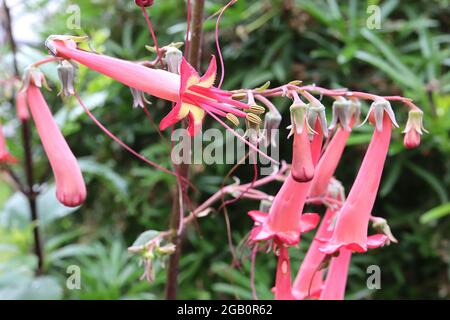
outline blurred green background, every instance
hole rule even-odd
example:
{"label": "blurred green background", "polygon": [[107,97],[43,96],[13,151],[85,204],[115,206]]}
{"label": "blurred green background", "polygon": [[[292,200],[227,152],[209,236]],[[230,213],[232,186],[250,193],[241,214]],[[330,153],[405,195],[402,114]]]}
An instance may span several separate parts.
{"label": "blurred green background", "polygon": [[[450,6],[447,0],[410,1],[388,0],[379,1],[287,0],[240,0],[224,14],[221,25],[221,42],[226,67],[225,88],[231,89],[256,87],[271,79],[273,87],[295,79],[327,87],[342,87],[384,95],[402,95],[412,98],[425,112],[425,126],[431,133],[424,136],[420,149],[404,150],[401,129],[395,131],[378,197],[373,214],[387,218],[399,243],[361,255],[353,255],[346,296],[350,299],[450,298],[450,71]],[[73,99],[62,100],[56,96],[59,87],[55,67],[43,68],[53,89],[46,97],[74,152],[78,157],[88,185],[88,201],[77,211],[57,205],[48,163],[34,131],[34,155],[38,180],[45,185],[38,200],[45,245],[45,277],[33,278],[36,258],[31,254],[32,234],[25,198],[2,181],[0,187],[0,299],[33,298],[96,299],[151,299],[164,297],[165,272],[158,265],[154,284],[138,280],[143,271],[138,258],[130,255],[126,250],[143,231],[167,229],[175,180],[135,159],[101,132],[83,112]],[[152,43],[139,8],[130,0],[104,0],[56,1],[38,0],[17,3],[10,10],[38,18],[33,25],[36,34],[20,43],[18,58],[22,68],[45,55],[43,42],[49,34],[69,34],[89,35],[96,51],[130,60],[153,58],[144,46]],[[251,299],[249,251],[241,243],[252,226],[246,211],[258,208],[258,202],[240,201],[229,206],[233,239],[243,263],[242,269],[232,268],[223,214],[214,213],[188,228],[181,261],[179,299]],[[76,87],[94,114],[113,132],[144,155],[170,168],[166,145],[140,109],[132,109],[130,89],[81,66]],[[185,12],[180,0],[156,1],[149,12],[161,45],[184,40]],[[347,188],[351,185],[371,135],[371,127],[354,130],[337,175]],[[192,194],[193,201],[200,203],[219,188],[231,165],[194,166],[192,179],[202,194]],[[276,260],[272,254],[258,254],[255,278],[259,298],[271,298]],[[20,130],[6,90],[0,90],[1,118],[10,135],[9,146],[14,155],[21,157]],[[214,49],[214,18],[205,22],[203,71]],[[381,290],[368,290],[366,268],[373,263],[381,266]],[[81,290],[66,289],[67,268],[70,264],[81,267]],[[367,29],[368,5],[378,5],[381,9],[381,29]],[[81,9],[81,30],[68,30],[66,24],[73,11],[66,11],[70,4],[78,4]],[[312,234],[307,234],[300,247],[291,251],[293,273],[297,270]],[[8,46],[2,46],[0,78],[11,75],[11,56]],[[151,113],[158,122],[170,106],[152,99]],[[207,0],[205,16],[210,16],[224,5],[224,1]],[[244,182],[252,179],[252,167],[243,165],[236,173]],[[397,116],[402,130],[406,121],[406,109],[396,103]],[[281,147],[282,158],[290,159],[290,142]],[[280,110],[287,111],[287,101],[275,100]],[[263,189],[274,194],[280,185],[274,184]],[[31,35],[30,29],[15,29],[16,34]],[[288,116],[284,111],[283,127],[287,126]],[[210,119],[206,126],[217,126]]]}

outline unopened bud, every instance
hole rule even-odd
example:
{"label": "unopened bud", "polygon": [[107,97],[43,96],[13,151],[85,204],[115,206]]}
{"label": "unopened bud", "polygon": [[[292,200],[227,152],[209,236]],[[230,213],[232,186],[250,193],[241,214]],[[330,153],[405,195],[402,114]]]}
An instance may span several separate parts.
{"label": "unopened bud", "polygon": [[61,91],[57,94],[63,97],[65,97],[70,96],[75,94],[74,85],[76,70],[76,65],[75,65],[70,62],[66,60],[62,60],[58,66],[57,68],[58,74],[61,84]]}
{"label": "unopened bud", "polygon": [[148,7],[152,5],[153,5],[154,1],[155,0],[135,0],[135,4],[141,7]]}
{"label": "unopened bud", "polygon": [[420,109],[416,109],[409,111],[407,123],[404,131],[405,135],[404,140],[404,146],[407,148],[415,148],[420,145],[421,135],[425,132],[429,133],[423,126],[423,113]]}

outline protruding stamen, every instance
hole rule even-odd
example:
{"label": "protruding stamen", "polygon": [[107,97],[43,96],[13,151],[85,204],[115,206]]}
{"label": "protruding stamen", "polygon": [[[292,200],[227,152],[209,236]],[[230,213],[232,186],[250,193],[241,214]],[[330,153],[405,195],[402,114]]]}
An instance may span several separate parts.
{"label": "protruding stamen", "polygon": [[62,60],[58,66],[57,68],[58,76],[60,80],[61,84],[61,91],[57,94],[63,97],[74,95],[75,92],[74,89],[75,74],[77,67],[78,66],[74,64],[67,60]]}
{"label": "protruding stamen", "polygon": [[229,113],[227,113],[226,116],[227,119],[237,127],[240,123],[238,118],[233,114]]}
{"label": "protruding stamen", "polygon": [[259,115],[262,114],[264,114],[266,110],[265,109],[264,107],[256,104],[252,104],[254,105],[250,105],[250,108],[244,111],[249,112]]}
{"label": "protruding stamen", "polygon": [[232,94],[231,98],[235,100],[243,100],[248,96],[244,93],[234,93],[236,94]]}
{"label": "protruding stamen", "polygon": [[262,121],[260,117],[253,113],[248,113],[246,117],[246,118],[248,121],[257,125],[260,125]]}

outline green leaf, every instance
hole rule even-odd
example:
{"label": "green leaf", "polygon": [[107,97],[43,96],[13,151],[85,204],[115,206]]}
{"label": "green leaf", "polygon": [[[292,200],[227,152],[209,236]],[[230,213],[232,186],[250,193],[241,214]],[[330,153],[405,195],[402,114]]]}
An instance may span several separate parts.
{"label": "green leaf", "polygon": [[[56,188],[54,185],[50,185],[41,192],[37,198],[37,207],[39,218],[39,223],[43,226],[47,225],[55,220],[60,219],[78,210],[79,207],[71,208],[73,207],[66,207],[59,202],[56,197]],[[6,227],[23,229],[29,225],[31,216],[29,207],[28,200],[21,192],[15,192],[6,203],[0,214],[0,224]]]}
{"label": "green leaf", "polygon": [[450,202],[449,202],[433,208],[423,214],[420,218],[420,222],[424,224],[428,223],[435,220],[443,217],[450,214]]}
{"label": "green leaf", "polygon": [[442,204],[448,202],[448,198],[446,189],[445,188],[441,183],[438,178],[437,179],[434,175],[418,166],[410,162],[406,164],[409,169],[410,169],[418,176],[420,177],[428,183],[435,191],[439,197]]}

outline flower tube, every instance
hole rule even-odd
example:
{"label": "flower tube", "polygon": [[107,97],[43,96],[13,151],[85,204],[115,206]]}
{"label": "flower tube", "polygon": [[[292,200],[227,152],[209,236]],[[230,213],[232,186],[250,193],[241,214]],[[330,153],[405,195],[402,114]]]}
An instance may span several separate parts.
{"label": "flower tube", "polygon": [[338,257],[332,258],[325,282],[322,291],[320,295],[320,300],[343,300],[345,295],[345,291],[348,275],[348,271],[351,259],[352,251],[348,250],[344,248],[341,248]]}
{"label": "flower tube", "polygon": [[27,94],[29,107],[43,146],[52,168],[56,184],[56,195],[58,200],[63,204],[70,207],[78,206],[84,202],[86,198],[86,189],[82,175],[76,159],[71,151],[52,116],[49,108],[40,90],[34,83],[29,83],[27,90]]}
{"label": "flower tube", "polygon": [[348,197],[338,215],[336,225],[332,236],[328,243],[321,248],[324,253],[331,254],[343,247],[356,252],[365,252],[369,248],[375,248],[383,245],[388,237],[382,234],[378,234],[368,237],[367,234],[368,225],[372,209],[375,201],[381,178],[384,164],[388,151],[390,142],[392,127],[392,122],[387,113],[385,113],[383,119],[383,123],[375,129],[372,138],[357,176]]}

